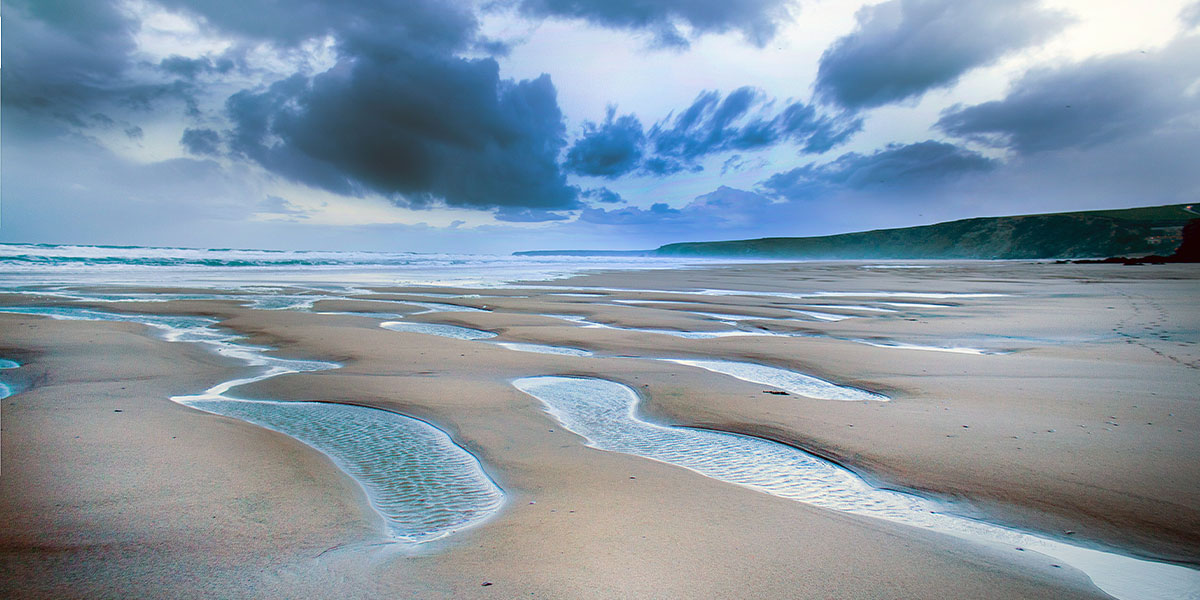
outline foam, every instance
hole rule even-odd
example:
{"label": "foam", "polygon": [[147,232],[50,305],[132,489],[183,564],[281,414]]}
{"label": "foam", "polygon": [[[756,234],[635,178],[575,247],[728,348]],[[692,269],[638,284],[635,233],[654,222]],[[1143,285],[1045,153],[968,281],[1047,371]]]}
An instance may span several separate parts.
{"label": "foam", "polygon": [[34,290],[15,291],[15,293],[51,297],[83,302],[110,303],[160,303],[174,301],[197,300],[227,300],[240,303],[253,309],[266,310],[297,310],[310,309],[315,302],[322,300],[345,299],[341,296],[221,293],[191,294],[131,292],[120,294]]}
{"label": "foam", "polygon": [[589,447],[639,456],[683,467],[708,477],[747,487],[758,491],[828,509],[881,519],[934,531],[989,546],[1003,552],[1035,551],[1081,570],[1103,591],[1121,600],[1171,600],[1200,597],[1200,571],[1079,546],[947,513],[946,506],[917,496],[875,488],[850,471],[789,446],[752,437],[713,431],[660,425],[642,420],[637,414],[638,395],[628,386],[600,379],[557,377],[527,377],[512,382],[515,387],[541,401],[562,426],[586,439]]}
{"label": "foam", "polygon": [[[623,304],[694,304],[698,302],[691,300],[658,300],[622,299],[617,299],[612,302]],[[558,295],[577,295],[575,294],[555,294]]]}
{"label": "foam", "polygon": [[854,317],[850,315],[841,315],[816,311],[800,310],[795,310],[793,311],[821,321],[834,322],[849,319]]}
{"label": "foam", "polygon": [[922,345],[891,341],[884,341],[860,339],[848,339],[847,341],[858,343],[880,348],[898,349],[922,351],[929,351],[972,355],[992,355],[1005,353],[1004,352],[992,351],[968,347],[946,347]]}
{"label": "foam", "polygon": [[[14,391],[12,387],[1,381],[0,382],[0,399],[3,399],[13,395]],[[6,359],[0,359],[0,370],[20,368],[20,364],[14,361]]]}
{"label": "foam", "polygon": [[772,317],[768,317],[748,315],[739,315],[720,313],[716,313],[696,311],[680,311],[688,314],[711,318],[729,322],[734,322],[746,320],[786,320]]}
{"label": "foam", "polygon": [[843,386],[814,377],[785,369],[751,363],[717,360],[675,359],[658,359],[683,365],[696,367],[734,377],[742,380],[769,386],[797,395],[816,399],[846,401],[873,401],[886,402],[890,399],[883,395],[847,386]]}
{"label": "foam", "polygon": [[496,333],[464,327],[454,325],[397,321],[386,321],[378,325],[383,328],[394,331],[424,334],[464,340],[478,340],[496,337]]}
{"label": "foam", "polygon": [[666,335],[688,339],[708,339],[724,337],[747,336],[783,336],[786,335],[764,330],[747,331],[743,330],[711,331],[687,331],[653,328],[638,328],[612,325],[590,321],[586,316],[554,314],[538,314],[540,316],[558,319],[570,322],[582,324],[584,328],[596,328]]}
{"label": "foam", "polygon": [[423,314],[441,312],[491,312],[484,309],[473,307],[446,303],[428,302],[401,300],[400,303],[421,307],[427,310],[412,314]]}
{"label": "foam", "polygon": [[910,298],[943,299],[991,298],[1008,296],[1008,294],[988,293],[927,292],[868,291],[864,292],[853,292],[823,291],[800,293],[741,290],[703,289],[692,293],[713,296],[757,296],[790,298],[797,299],[831,297],[866,298]]}
{"label": "foam", "polygon": [[831,304],[822,304],[818,305],[802,305],[811,308],[824,308],[859,311],[889,313],[895,313],[899,311],[892,309],[861,305]]}
{"label": "foam", "polygon": [[949,299],[965,299],[1005,297],[1009,294],[990,293],[920,292],[891,292],[877,291],[875,292],[816,292],[809,295],[816,297],[870,297],[891,298],[895,297],[904,298]]}
{"label": "foam", "polygon": [[315,313],[319,315],[340,316],[350,316],[389,320],[397,320],[405,318],[407,315],[399,313],[383,313],[359,311],[324,311]]}
{"label": "foam", "polygon": [[491,342],[496,345],[511,350],[525,352],[558,355],[581,356],[594,356],[593,352],[586,350],[568,347],[520,342]]}

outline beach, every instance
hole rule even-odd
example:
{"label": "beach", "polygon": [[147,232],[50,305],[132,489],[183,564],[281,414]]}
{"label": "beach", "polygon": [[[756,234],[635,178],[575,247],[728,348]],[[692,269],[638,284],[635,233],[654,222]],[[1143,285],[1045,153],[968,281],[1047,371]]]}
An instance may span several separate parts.
{"label": "beach", "polygon": [[[875,487],[915,494],[954,514],[1058,541],[1196,569],[1200,546],[1200,437],[1200,313],[1195,310],[1200,274],[1191,264],[1135,267],[996,261],[879,264],[861,262],[732,264],[592,272],[564,278],[495,285],[360,282],[322,287],[264,281],[273,289],[247,289],[247,284],[8,287],[0,297],[2,306],[71,306],[118,314],[202,316],[276,357],[336,363],[336,368],[284,374],[230,389],[238,399],[351,404],[391,411],[434,425],[475,458],[505,498],[488,518],[425,543],[400,543],[386,536],[369,491],[331,457],[285,434],[171,401],[249,374],[245,362],[133,322],[52,319],[42,315],[0,313],[0,356],[22,365],[1,374],[17,393],[3,400],[0,557],[5,597],[502,597],[572,598],[787,597],[890,598],[894,597],[1095,598],[1107,596],[1081,568],[1046,555],[780,497],[660,460],[599,448],[513,383],[525,377],[562,376],[613,381],[636,391],[641,418],[665,426],[726,432],[783,443],[844,467]],[[813,397],[672,360],[715,360],[773,367],[880,397],[847,401]],[[542,352],[514,350],[494,342],[540,344]],[[584,354],[547,354],[545,346]]]}

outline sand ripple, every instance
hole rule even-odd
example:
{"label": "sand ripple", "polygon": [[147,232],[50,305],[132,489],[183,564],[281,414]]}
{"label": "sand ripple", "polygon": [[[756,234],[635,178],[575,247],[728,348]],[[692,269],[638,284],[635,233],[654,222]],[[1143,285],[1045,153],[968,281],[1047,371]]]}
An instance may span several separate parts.
{"label": "sand ripple", "polygon": [[566,428],[586,438],[590,447],[640,456],[690,469],[703,475],[816,506],[920,527],[1014,552],[1036,551],[1084,571],[1101,590],[1122,600],[1200,598],[1200,571],[1077,546],[944,512],[947,507],[921,497],[873,487],[852,472],[797,449],[758,438],[713,431],[659,425],[642,420],[637,415],[638,396],[630,387],[600,379],[560,377],[530,377],[514,380],[514,386],[544,403],[549,413]]}
{"label": "sand ripple", "polygon": [[497,512],[503,501],[503,494],[473,455],[454,443],[446,433],[423,421],[379,409],[331,403],[245,400],[226,395],[234,388],[284,374],[337,368],[337,364],[320,361],[283,359],[266,354],[264,349],[235,342],[238,336],[214,327],[216,320],[200,317],[121,314],[74,307],[4,307],[0,311],[41,315],[62,319],[133,322],[157,328],[168,340],[206,344],[215,351],[260,369],[254,376],[222,382],[199,395],[172,397],[174,401],[201,410],[242,420],[291,436],[325,454],[363,488],[372,506],[385,523],[385,535],[398,540],[417,543],[440,538],[480,521]]}
{"label": "sand ripple", "polygon": [[498,510],[503,500],[503,493],[488,477],[475,457],[457,445],[442,431],[419,420],[373,408],[316,402],[285,402],[176,397],[175,401],[202,410],[236,418],[289,435],[326,454],[342,469],[362,485],[372,505],[384,519],[389,536],[412,542],[421,542],[440,538],[487,518]]}

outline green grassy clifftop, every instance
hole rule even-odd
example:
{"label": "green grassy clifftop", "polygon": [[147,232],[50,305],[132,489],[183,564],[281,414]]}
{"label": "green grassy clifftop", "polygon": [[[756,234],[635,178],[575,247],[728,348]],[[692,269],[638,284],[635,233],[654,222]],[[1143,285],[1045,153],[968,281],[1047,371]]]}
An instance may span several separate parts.
{"label": "green grassy clifftop", "polygon": [[655,254],[671,256],[732,256],[823,259],[1010,259],[1107,257],[1119,255],[1171,254],[1180,243],[1182,227],[1188,220],[1200,217],[1188,204],[1155,207],[1003,217],[976,218],[915,227],[879,230],[817,237],[769,238],[730,241],[673,243],[657,248]]}

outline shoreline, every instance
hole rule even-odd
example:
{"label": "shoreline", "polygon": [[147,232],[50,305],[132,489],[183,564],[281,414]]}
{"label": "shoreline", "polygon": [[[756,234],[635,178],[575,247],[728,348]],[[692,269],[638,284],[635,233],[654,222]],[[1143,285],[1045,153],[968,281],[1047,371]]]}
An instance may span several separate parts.
{"label": "shoreline", "polygon": [[[421,372],[448,373],[443,366],[457,362],[451,357],[469,352],[480,365],[471,368],[477,373],[456,376],[470,388],[495,389],[494,382],[505,382],[505,373],[517,374],[535,364],[541,369],[537,374],[580,374],[604,377],[634,386],[651,385],[644,408],[648,416],[680,424],[762,436],[789,444],[819,455],[824,452],[860,473],[866,464],[868,474],[882,474],[874,479],[895,480],[888,472],[896,467],[878,463],[888,468],[870,469],[875,457],[864,455],[859,447],[871,441],[835,436],[808,435],[819,423],[843,420],[847,414],[859,421],[859,428],[870,425],[870,418],[880,427],[887,424],[858,406],[832,407],[829,402],[807,401],[793,397],[769,398],[758,394],[758,385],[739,381],[717,374],[687,375],[697,389],[687,394],[687,403],[674,389],[678,383],[669,380],[684,371],[664,365],[657,368],[631,364],[636,360],[602,355],[585,359],[513,352],[499,347],[487,349],[469,342],[454,342],[440,338],[380,330],[361,317],[323,316],[297,312],[254,311],[221,302],[198,300],[139,305],[135,303],[103,306],[107,308],[174,312],[211,315],[223,319],[222,326],[251,335],[249,343],[265,342],[282,355],[330,359],[344,364],[347,372],[282,376],[279,381],[256,383],[243,392],[249,397],[262,397],[300,399],[318,392],[332,401],[349,400],[352,395],[360,396],[355,404],[387,409],[435,423],[483,460],[490,474],[489,457],[495,457],[495,431],[479,439],[479,433],[471,433],[480,423],[478,414],[483,406],[472,408],[472,402],[444,385],[431,385],[430,376],[421,376]],[[782,343],[793,343],[795,339],[748,341],[744,338],[647,340],[645,335],[634,331],[581,330],[569,325],[549,325],[529,311],[539,300],[496,297],[470,299],[471,304],[492,304],[494,312],[470,313],[444,313],[425,315],[430,321],[500,331],[500,340],[561,345],[604,351],[632,349],[643,355],[688,356],[687,347],[692,346],[691,356],[719,356],[733,360],[747,360],[764,364],[780,364],[779,357],[788,357],[784,363],[801,371],[846,385],[862,386],[875,391],[901,392],[896,399],[909,406],[919,397],[913,394],[911,381],[905,382],[901,374],[879,369],[875,362],[858,359],[857,364],[871,366],[858,377],[848,377],[832,364],[840,361],[856,364],[853,358],[871,352],[869,346],[852,350],[840,346],[837,340],[823,340],[816,346],[831,349],[825,357],[807,355],[801,362],[775,347]],[[652,309],[632,307],[632,312],[591,302],[580,302],[594,305],[587,309],[604,319],[637,324],[635,318],[674,326],[677,315],[666,315]],[[345,384],[361,381],[365,377],[378,378],[384,373],[402,387],[420,380],[417,389],[426,391],[402,400],[374,385],[361,386],[354,395],[347,392],[356,388]],[[874,349],[895,364],[895,372],[938,353]],[[719,277],[718,271],[770,270],[774,265],[683,271],[674,274],[685,283],[709,277]],[[855,323],[859,318],[832,324],[820,323],[821,327],[847,327],[855,329],[885,325],[899,333],[905,333],[904,323],[891,320]],[[787,406],[805,406],[805,410],[818,409],[824,416],[781,417],[780,410]],[[939,357],[931,362],[962,366],[962,360],[988,360],[996,357],[961,356]],[[439,406],[419,398],[439,389],[443,391],[428,397],[456,397],[451,406]],[[937,483],[926,469],[918,479],[935,482],[930,487],[950,496],[955,495],[954,488]],[[620,275],[608,274],[583,276],[590,280],[638,279],[638,271]],[[981,299],[952,308],[978,313],[977,303],[994,306],[995,299]],[[1033,353],[1035,360],[1055,359],[1042,348],[1017,352],[1022,359]],[[909,276],[929,269],[888,269],[887,276]],[[1117,530],[1117,539],[1144,539],[1129,535],[1128,523]],[[408,349],[391,347],[400,340],[383,336],[403,336],[406,344],[416,344]],[[1153,554],[1171,555],[1175,554],[1156,537],[1159,548]],[[1023,515],[1017,510],[1017,521],[1038,522],[1037,514]],[[974,492],[974,501],[986,503],[988,495]],[[387,364],[410,364],[404,373]],[[489,530],[502,527],[491,521],[480,529]],[[1093,535],[1099,530],[1093,528],[1084,533],[1085,537],[1106,537]],[[583,333],[590,339],[588,344],[577,343]],[[580,368],[580,360],[592,361],[589,368]],[[923,355],[916,359],[899,357],[909,353]],[[510,458],[497,461],[502,472]],[[1042,522],[1055,523],[1055,517],[1042,516]],[[755,394],[753,403],[746,403],[748,392]],[[482,534],[477,528],[469,537],[473,539]],[[928,325],[933,317],[918,315]],[[520,502],[515,501],[511,512],[518,512]],[[506,327],[498,322],[507,317],[510,322]],[[433,356],[420,359],[423,350]],[[657,292],[649,291],[639,295],[652,296]],[[947,326],[939,326],[938,331],[948,331]],[[806,346],[813,345],[812,340],[803,340]],[[911,427],[911,418],[901,422]],[[742,398],[739,405],[730,398]],[[994,506],[988,512],[998,514]],[[923,311],[943,309],[919,308]],[[457,543],[447,541],[453,549]],[[1040,418],[1055,417],[1053,413]]]}

